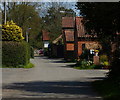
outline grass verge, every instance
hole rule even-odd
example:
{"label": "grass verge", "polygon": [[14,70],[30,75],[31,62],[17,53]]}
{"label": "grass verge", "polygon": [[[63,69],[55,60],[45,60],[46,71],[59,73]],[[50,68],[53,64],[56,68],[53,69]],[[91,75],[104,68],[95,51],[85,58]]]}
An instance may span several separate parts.
{"label": "grass verge", "polygon": [[26,65],[22,68],[33,68],[34,66],[34,64],[30,63]]}
{"label": "grass verge", "polygon": [[77,69],[104,69],[102,67],[104,66],[101,65],[93,65],[95,64],[91,65],[86,66],[88,65],[76,65],[78,64],[74,65],[74,68]]}
{"label": "grass verge", "polygon": [[120,100],[120,81],[116,80],[113,80],[108,79],[104,80],[96,81],[92,83],[94,90],[100,94],[103,98],[105,100]]}
{"label": "grass verge", "polygon": [[82,70],[85,69],[85,70],[88,69],[94,69],[90,67],[85,68],[87,67],[85,67],[76,66],[73,68]]}
{"label": "grass verge", "polygon": [[30,63],[26,64],[28,65],[24,65],[14,66],[16,67],[12,66],[4,66],[3,64],[2,68],[33,68],[34,66],[34,64]]}

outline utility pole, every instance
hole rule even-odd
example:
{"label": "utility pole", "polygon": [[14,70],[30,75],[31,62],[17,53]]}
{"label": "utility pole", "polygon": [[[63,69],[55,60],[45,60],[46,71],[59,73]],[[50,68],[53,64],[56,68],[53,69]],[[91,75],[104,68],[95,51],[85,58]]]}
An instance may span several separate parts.
{"label": "utility pole", "polygon": [[[26,30],[26,42],[29,42],[29,38],[28,34],[30,29],[32,28],[28,27]],[[31,19],[31,16],[27,18],[26,21],[30,21],[28,20]]]}
{"label": "utility pole", "polygon": [[28,42],[28,30],[26,33],[26,42]]}
{"label": "utility pole", "polygon": [[28,33],[31,28],[28,28],[26,32],[26,42],[29,42],[29,38]]}
{"label": "utility pole", "polygon": [[4,22],[6,25],[6,0],[4,3]]}

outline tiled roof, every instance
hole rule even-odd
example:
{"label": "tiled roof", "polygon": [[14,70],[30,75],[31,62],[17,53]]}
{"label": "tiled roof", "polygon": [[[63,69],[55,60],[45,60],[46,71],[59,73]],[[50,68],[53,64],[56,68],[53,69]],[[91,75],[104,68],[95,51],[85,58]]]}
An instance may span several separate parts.
{"label": "tiled roof", "polygon": [[62,28],[74,28],[74,19],[76,18],[72,17],[62,17]]}
{"label": "tiled roof", "polygon": [[76,25],[78,37],[82,37],[81,36],[85,35],[85,30],[84,25],[82,21],[83,21],[83,17],[76,17]]}
{"label": "tiled roof", "polygon": [[[80,17],[63,17],[62,20],[62,26],[65,30],[64,29],[66,41],[74,41],[74,31],[72,31],[76,28],[77,37],[80,38],[96,38],[97,37],[96,33],[95,35],[91,34],[93,35],[87,34],[86,35],[86,31],[84,25],[84,20],[82,16],[78,16]],[[70,29],[71,28],[73,29]]]}
{"label": "tiled roof", "polygon": [[47,41],[50,40],[49,34],[50,33],[44,30],[42,30],[42,37],[43,41]]}

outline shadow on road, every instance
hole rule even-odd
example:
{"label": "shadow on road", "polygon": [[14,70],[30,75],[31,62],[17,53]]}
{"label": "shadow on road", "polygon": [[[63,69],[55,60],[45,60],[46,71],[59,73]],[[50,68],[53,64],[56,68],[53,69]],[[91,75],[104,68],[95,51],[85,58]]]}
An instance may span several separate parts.
{"label": "shadow on road", "polygon": [[41,56],[37,57],[40,59],[44,59],[49,60],[50,63],[67,63],[71,64],[74,63],[75,65],[75,62],[68,62],[63,58],[50,58],[46,56]]}
{"label": "shadow on road", "polygon": [[4,98],[1,100],[103,100],[100,98],[93,98],[95,99],[91,98]]}
{"label": "shadow on road", "polygon": [[[16,90],[22,91],[23,93],[26,92],[30,92],[32,96],[34,94],[38,96],[43,93],[48,94],[50,93],[51,95],[53,94],[68,95],[66,96],[73,95],[86,95],[88,97],[95,97],[98,95],[92,91],[91,86],[92,79],[93,80],[97,80],[97,79],[99,80],[103,78],[104,77],[95,77],[91,78],[88,78],[89,81],[84,81],[88,79],[86,79],[81,81],[32,81],[17,83],[8,84],[8,85],[3,84],[3,89],[6,89],[7,91]],[[41,61],[45,61],[42,59],[46,59],[51,63],[65,63],[64,60],[62,59],[50,59],[46,57],[36,57],[36,59],[34,60],[41,59]],[[62,64],[60,64],[60,65],[60,67],[72,67],[74,66],[70,63],[66,64],[64,65],[66,66],[62,66]],[[57,65],[58,68],[59,66],[59,65],[55,64]],[[93,99],[88,99],[90,100],[91,100]],[[83,99],[86,100],[87,100],[87,99]],[[34,98],[33,100],[35,100]],[[49,98],[48,100],[50,100]],[[72,98],[71,100],[73,100]]]}
{"label": "shadow on road", "polygon": [[3,86],[3,89],[6,89],[10,90],[8,89],[16,90],[20,90],[28,92],[47,93],[57,93],[57,94],[61,93],[65,94],[80,95],[88,95],[92,96],[93,95],[94,97],[94,94],[91,93],[90,88],[90,82],[86,82],[70,81],[62,81],[54,82],[38,81],[32,81],[34,82],[19,83],[14,83],[9,85]]}

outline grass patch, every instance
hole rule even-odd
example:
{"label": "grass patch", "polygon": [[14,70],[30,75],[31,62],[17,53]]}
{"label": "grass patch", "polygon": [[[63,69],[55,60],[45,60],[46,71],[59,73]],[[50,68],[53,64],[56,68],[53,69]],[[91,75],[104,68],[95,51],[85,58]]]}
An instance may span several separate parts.
{"label": "grass patch", "polygon": [[104,99],[105,100],[120,100],[120,81],[116,80],[113,80],[108,79],[104,80],[96,81],[92,83],[94,90],[98,92]]}
{"label": "grass patch", "polygon": [[80,70],[85,69],[94,69],[92,68],[85,68],[77,67],[73,67],[76,69],[82,69]]}
{"label": "grass patch", "polygon": [[94,69],[91,67],[86,67],[78,66],[73,67],[76,69],[82,69],[80,70],[85,69]]}
{"label": "grass patch", "polygon": [[22,68],[33,68],[34,66],[34,64],[30,63],[26,65]]}
{"label": "grass patch", "polygon": [[34,66],[34,64],[30,63],[26,65],[21,65],[17,66],[13,67],[15,66],[7,66],[3,65],[2,68],[33,68]]}
{"label": "grass patch", "polygon": [[91,65],[87,65],[89,66],[85,65],[79,65],[75,64],[74,67],[76,69],[103,69],[101,65],[93,65],[95,64]]}

